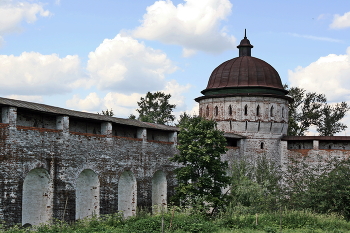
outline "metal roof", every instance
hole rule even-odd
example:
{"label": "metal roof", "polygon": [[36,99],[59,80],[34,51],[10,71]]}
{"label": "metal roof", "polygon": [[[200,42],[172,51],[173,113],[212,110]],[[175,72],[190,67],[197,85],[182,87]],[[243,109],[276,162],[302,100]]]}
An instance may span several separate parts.
{"label": "metal roof", "polygon": [[229,138],[240,139],[247,138],[244,136],[232,133],[224,133],[224,137]]}
{"label": "metal roof", "polygon": [[85,119],[90,120],[105,121],[125,125],[133,126],[143,128],[157,129],[161,130],[172,131],[179,131],[179,128],[171,126],[145,122],[143,122],[136,120],[128,119],[113,117],[85,112],[76,111],[42,104],[24,101],[0,97],[0,106],[11,106],[23,109],[31,110],[53,115],[64,115],[72,117]]}
{"label": "metal roof", "polygon": [[287,141],[304,141],[311,140],[328,141],[350,141],[350,136],[285,136],[280,140]]}

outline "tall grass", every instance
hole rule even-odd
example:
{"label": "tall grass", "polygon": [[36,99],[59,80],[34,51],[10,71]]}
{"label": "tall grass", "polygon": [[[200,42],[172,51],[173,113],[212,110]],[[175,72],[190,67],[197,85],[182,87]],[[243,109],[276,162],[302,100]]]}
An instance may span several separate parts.
{"label": "tall grass", "polygon": [[144,214],[127,219],[124,219],[118,214],[90,218],[78,221],[72,224],[68,224],[63,222],[57,222],[51,225],[45,225],[36,227],[32,229],[22,229],[18,226],[13,227],[5,231],[7,233],[22,233],[26,232],[51,233],[57,232],[68,233],[88,233],[99,232],[110,233],[114,232],[127,233],[145,233],[162,232],[162,220],[163,222],[163,232],[171,232],[182,233],[189,232],[194,233],[198,232],[208,233],[217,232],[221,233],[232,232],[252,232],[256,233],[261,232],[268,232],[272,233],[276,232],[300,232],[304,233],[319,232],[327,232],[333,233],[350,232],[350,223],[336,215],[325,215],[317,214],[307,211],[295,211],[285,210],[281,212],[266,213],[257,215],[253,214],[245,214],[230,212],[225,212],[215,218],[210,218],[202,214],[198,214],[194,213],[189,210],[170,210],[169,212],[156,215]]}

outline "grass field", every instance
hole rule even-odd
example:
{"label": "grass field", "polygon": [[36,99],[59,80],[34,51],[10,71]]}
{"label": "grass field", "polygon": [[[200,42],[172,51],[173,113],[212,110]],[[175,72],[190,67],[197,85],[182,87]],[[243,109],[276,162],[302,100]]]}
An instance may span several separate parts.
{"label": "grass field", "polygon": [[254,215],[250,214],[223,214],[214,218],[182,211],[171,211],[161,215],[151,215],[146,213],[142,213],[135,217],[124,220],[119,214],[110,215],[78,221],[72,224],[57,222],[53,224],[36,227],[32,229],[22,229],[18,225],[3,231],[7,233],[28,232],[49,233],[54,232],[71,233],[88,233],[99,232],[110,233],[114,232],[129,233],[144,233],[163,232],[174,232],[178,233],[193,232],[205,232],[210,233],[214,232],[223,233],[261,233],[265,232],[272,233],[283,232],[287,233],[291,232],[310,233],[335,233],[350,232],[350,222],[346,221],[340,217],[335,215],[324,215],[316,214],[305,211],[286,211],[278,213],[270,213]]}

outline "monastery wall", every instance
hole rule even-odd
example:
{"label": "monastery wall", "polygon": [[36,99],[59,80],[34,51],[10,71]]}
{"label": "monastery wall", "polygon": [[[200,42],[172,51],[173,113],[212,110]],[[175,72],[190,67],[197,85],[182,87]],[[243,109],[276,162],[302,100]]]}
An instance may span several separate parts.
{"label": "monastery wall", "polygon": [[173,172],[177,165],[168,160],[176,153],[177,131],[142,128],[110,122],[103,122],[92,119],[85,119],[27,110],[8,107],[2,107],[0,129],[0,220],[4,220],[9,223],[36,224],[48,221],[53,218],[69,221],[93,215],[114,213],[122,210],[125,216],[135,215],[136,207],[150,207],[154,205],[162,205],[166,206],[168,197],[173,194],[176,183]]}
{"label": "monastery wall", "polygon": [[280,146],[281,164],[283,169],[286,170],[286,165],[292,162],[292,160],[303,161],[310,165],[318,165],[326,162],[334,158],[339,159],[350,159],[350,138],[347,140],[312,140],[286,141],[281,141]]}

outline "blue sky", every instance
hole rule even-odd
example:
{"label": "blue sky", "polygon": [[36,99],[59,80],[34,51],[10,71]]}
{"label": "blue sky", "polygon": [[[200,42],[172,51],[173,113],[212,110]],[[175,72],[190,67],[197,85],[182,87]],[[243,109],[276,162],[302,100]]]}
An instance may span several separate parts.
{"label": "blue sky", "polygon": [[[0,0],[0,62],[1,96],[42,103],[82,111],[97,112],[112,107],[117,117],[126,117],[137,108],[136,102],[148,91],[162,91],[172,94],[172,101],[177,104],[176,115],[185,110],[192,113],[198,108],[193,99],[201,95],[200,91],[205,89],[209,77],[213,69],[225,61],[238,56],[237,46],[244,35],[244,29],[247,28],[247,35],[253,45],[252,55],[268,62],[279,72],[283,83],[326,94],[330,102],[350,101],[350,0],[329,1],[315,0],[302,1],[250,0],[241,1],[229,0],[176,0],[170,1],[130,0],[126,1],[114,0],[59,0],[43,1],[31,0]],[[350,117],[346,117],[344,121],[350,125]]]}

